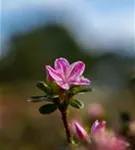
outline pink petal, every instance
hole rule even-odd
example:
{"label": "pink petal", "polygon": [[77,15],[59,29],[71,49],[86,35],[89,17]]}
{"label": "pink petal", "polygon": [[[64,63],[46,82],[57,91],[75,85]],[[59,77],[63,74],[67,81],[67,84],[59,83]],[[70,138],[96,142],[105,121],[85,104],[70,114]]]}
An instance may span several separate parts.
{"label": "pink petal", "polygon": [[68,61],[69,60],[67,60],[64,58],[59,58],[55,60],[55,68],[56,70],[60,70],[60,72],[64,74],[65,72],[66,74],[66,71],[69,67],[70,65]]}
{"label": "pink petal", "polygon": [[72,85],[89,85],[90,84],[90,80],[86,78],[82,77],[79,78],[74,80],[69,80],[69,83]]}
{"label": "pink petal", "polygon": [[46,65],[46,69],[47,69],[49,75],[56,81],[62,81],[61,76],[58,72],[49,65]]}
{"label": "pink petal", "polygon": [[80,85],[89,85],[91,82],[89,79],[82,77],[80,79]]}
{"label": "pink petal", "polygon": [[50,81],[53,81],[54,80],[50,75],[47,69],[46,70],[46,66],[45,65],[47,79]]}
{"label": "pink petal", "polygon": [[56,84],[62,88],[63,89],[68,90],[70,86],[69,85],[69,84],[62,81],[56,81]]}
{"label": "pink petal", "polygon": [[91,128],[91,133],[93,136],[97,133],[101,133],[101,131],[103,131],[105,129],[106,123],[105,121],[98,122],[100,121],[96,120],[93,124]]}
{"label": "pink petal", "polygon": [[73,80],[82,75],[85,69],[85,65],[82,61],[78,61],[76,62],[72,64],[71,63],[70,69],[68,74],[68,78],[72,80]]}

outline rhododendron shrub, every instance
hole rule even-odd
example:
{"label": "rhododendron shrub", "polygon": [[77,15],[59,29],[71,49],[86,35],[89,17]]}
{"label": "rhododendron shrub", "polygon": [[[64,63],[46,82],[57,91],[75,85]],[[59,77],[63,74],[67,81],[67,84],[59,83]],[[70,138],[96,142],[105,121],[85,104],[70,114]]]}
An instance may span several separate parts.
{"label": "rhododendron shrub", "polygon": [[[122,115],[121,127],[119,132],[117,133],[112,129],[106,127],[107,122],[104,118],[105,112],[100,104],[95,104],[91,107],[89,107],[88,112],[89,117],[91,118],[91,122],[89,124],[89,130],[86,130],[79,122],[74,119],[72,122],[68,123],[67,112],[69,106],[79,109],[82,109],[84,106],[82,102],[78,101],[75,97],[75,95],[86,92],[93,91],[90,87],[90,80],[83,76],[85,69],[85,63],[82,61],[77,61],[70,64],[68,60],[64,58],[57,58],[54,63],[54,66],[46,65],[45,68],[46,73],[46,77],[44,81],[39,81],[36,85],[43,93],[43,95],[33,96],[27,101],[32,102],[47,102],[47,104],[43,104],[39,109],[39,112],[44,115],[54,113],[57,109],[61,114],[61,118],[64,126],[68,144],[72,144],[75,146],[74,149],[81,150],[126,150],[130,149],[131,150],[135,150],[133,143],[134,138],[130,138],[129,133],[133,136],[135,135],[130,132],[134,132],[134,123],[130,121],[129,117],[126,114]],[[131,123],[129,127],[129,122]]]}
{"label": "rhododendron shrub", "polygon": [[47,65],[45,66],[46,72],[46,77],[45,81],[41,81],[37,83],[37,87],[44,92],[44,95],[38,96],[32,96],[29,100],[29,102],[36,102],[45,101],[50,103],[44,105],[39,108],[39,112],[42,114],[48,114],[54,112],[54,111],[59,110],[61,114],[67,137],[67,141],[70,143],[72,142],[71,137],[71,135],[67,118],[67,112],[68,106],[72,106],[72,107],[80,109],[83,108],[83,103],[74,98],[74,96],[80,93],[87,92],[91,91],[91,88],[87,86],[90,85],[90,80],[84,77],[83,74],[85,70],[85,63],[82,61],[78,61],[71,64],[70,64],[68,60],[64,58],[57,58],[54,63],[54,67],[49,66],[51,65]]}

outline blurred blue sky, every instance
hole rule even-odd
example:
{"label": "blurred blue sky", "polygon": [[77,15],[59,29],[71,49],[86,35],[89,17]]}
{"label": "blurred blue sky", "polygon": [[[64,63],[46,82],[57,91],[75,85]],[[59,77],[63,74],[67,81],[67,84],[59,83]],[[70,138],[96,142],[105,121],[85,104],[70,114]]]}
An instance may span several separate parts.
{"label": "blurred blue sky", "polygon": [[106,52],[110,47],[120,47],[124,48],[127,54],[135,55],[134,40],[135,35],[134,24],[135,14],[134,6],[135,8],[134,0],[72,0],[14,0],[1,0],[0,31],[0,42],[5,43],[13,33],[17,32],[21,32],[33,29],[35,27],[41,24],[47,24],[50,22],[55,22],[62,23],[72,35],[78,44],[83,47],[88,48],[91,46],[104,48]]}

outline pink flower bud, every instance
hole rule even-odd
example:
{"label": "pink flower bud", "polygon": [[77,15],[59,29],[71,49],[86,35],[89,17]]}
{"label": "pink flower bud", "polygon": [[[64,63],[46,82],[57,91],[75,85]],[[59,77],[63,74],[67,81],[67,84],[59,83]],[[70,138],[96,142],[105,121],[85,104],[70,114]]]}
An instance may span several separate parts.
{"label": "pink flower bud", "polygon": [[78,122],[74,120],[73,122],[72,120],[72,130],[74,133],[78,138],[87,142],[90,142],[90,138],[88,134],[85,130]]}

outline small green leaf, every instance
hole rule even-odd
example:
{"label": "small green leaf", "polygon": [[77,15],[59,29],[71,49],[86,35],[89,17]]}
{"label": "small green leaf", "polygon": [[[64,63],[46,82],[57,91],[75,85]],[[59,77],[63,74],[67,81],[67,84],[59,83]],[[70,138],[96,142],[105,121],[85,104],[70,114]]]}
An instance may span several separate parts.
{"label": "small green leaf", "polygon": [[45,105],[44,105],[39,108],[39,112],[42,114],[49,114],[55,111],[58,107],[56,104],[47,104]]}
{"label": "small green leaf", "polygon": [[81,88],[83,89],[79,89],[78,92],[78,93],[91,92],[92,90],[92,88]]}
{"label": "small green leaf", "polygon": [[82,109],[84,106],[85,105],[81,102],[75,99],[72,99],[70,103],[70,107],[71,106],[75,108]]}
{"label": "small green leaf", "polygon": [[84,87],[80,86],[82,87],[72,87],[69,92],[69,96],[71,96],[71,97],[77,94],[79,94],[87,92],[91,92],[92,90],[93,89],[88,87]]}
{"label": "small green leaf", "polygon": [[47,96],[32,96],[31,98],[26,101],[31,102],[35,102],[48,101],[52,101],[52,99]]}
{"label": "small green leaf", "polygon": [[44,83],[46,82],[40,81],[35,85],[38,87],[38,88],[46,93],[48,93],[48,90],[49,88],[47,84]]}
{"label": "small green leaf", "polygon": [[29,99],[26,101],[31,102],[39,102],[43,101],[56,102],[57,98],[58,100],[58,95],[52,95],[54,96],[47,95],[43,95],[45,96],[33,96]]}

